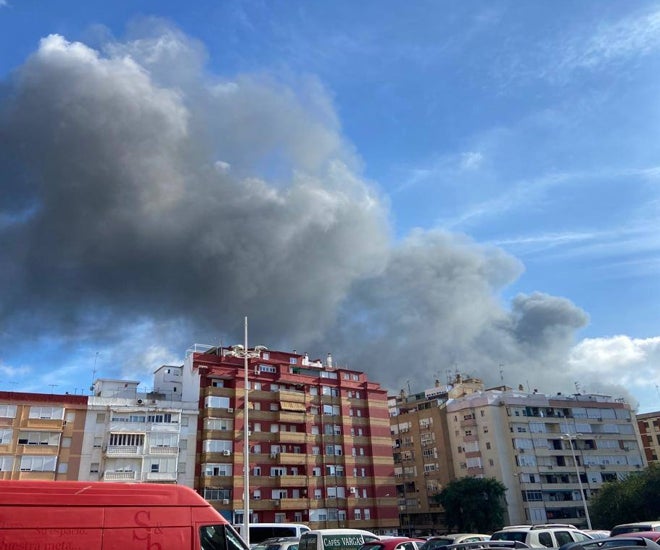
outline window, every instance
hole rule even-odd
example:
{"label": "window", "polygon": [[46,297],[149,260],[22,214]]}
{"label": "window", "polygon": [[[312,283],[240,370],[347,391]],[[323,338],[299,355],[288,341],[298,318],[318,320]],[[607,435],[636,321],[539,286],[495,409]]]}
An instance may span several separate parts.
{"label": "window", "polygon": [[202,470],[205,476],[226,476],[230,477],[233,475],[232,470],[232,465],[224,463],[206,463],[202,465]]}
{"label": "window", "polygon": [[8,404],[0,404],[0,418],[15,418],[16,416],[17,406]]}
{"label": "window", "polygon": [[152,473],[175,473],[177,460],[172,458],[163,458],[155,459],[151,458],[149,467]]}
{"label": "window", "polygon": [[99,463],[91,463],[90,466],[90,473],[99,473],[99,467],[100,467]]}
{"label": "window", "polygon": [[14,458],[13,456],[0,456],[0,471],[7,471],[11,472],[13,468],[13,464]]}
{"label": "window", "polygon": [[179,462],[177,466],[177,473],[181,474],[185,474],[186,472],[186,462]]}
{"label": "window", "polygon": [[203,450],[206,452],[217,452],[224,453],[225,451],[232,452],[233,441],[225,440],[203,440]]}
{"label": "window", "polygon": [[144,434],[135,434],[115,433],[111,433],[109,441],[109,446],[142,446],[144,443]]}
{"label": "window", "polygon": [[20,466],[21,471],[32,471],[55,472],[56,464],[56,457],[38,456],[22,456]]}
{"label": "window", "polygon": [[540,532],[539,535],[539,542],[542,546],[547,547],[553,547],[554,545],[552,538],[549,532]]}
{"label": "window", "polygon": [[68,470],[68,463],[63,462],[58,465],[58,469],[57,470],[58,474],[66,474]]}
{"label": "window", "polygon": [[46,419],[63,420],[64,416],[64,407],[30,406],[29,419]]}
{"label": "window", "polygon": [[13,430],[11,429],[0,429],[0,445],[3,445],[11,443],[13,434]]}
{"label": "window", "polygon": [[105,413],[97,413],[96,419],[96,423],[105,423],[106,416]]}
{"label": "window", "polygon": [[18,445],[40,445],[59,446],[60,434],[56,432],[43,432],[21,431],[18,435]]}

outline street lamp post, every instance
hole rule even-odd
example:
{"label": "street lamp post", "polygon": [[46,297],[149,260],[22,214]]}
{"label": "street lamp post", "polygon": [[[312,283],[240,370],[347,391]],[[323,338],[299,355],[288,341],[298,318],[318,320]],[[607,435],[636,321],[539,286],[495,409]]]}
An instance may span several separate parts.
{"label": "street lamp post", "polygon": [[571,451],[572,456],[575,466],[578,482],[581,497],[583,504],[588,529],[591,530],[592,528],[587,502],[582,482],[575,451],[573,447],[573,441],[577,441],[577,435],[564,434],[563,439],[568,440]]}
{"label": "street lamp post", "polygon": [[250,358],[259,358],[262,351],[266,349],[264,346],[255,346],[254,350],[249,350],[248,345],[248,319],[246,315],[244,322],[244,345],[236,345],[232,346],[228,354],[229,355],[244,359],[244,458],[243,462],[244,472],[244,509],[243,516],[244,534],[243,538],[248,545],[250,544],[249,523],[249,513],[250,509],[249,500],[249,437],[248,414],[249,405],[248,384],[248,370]]}

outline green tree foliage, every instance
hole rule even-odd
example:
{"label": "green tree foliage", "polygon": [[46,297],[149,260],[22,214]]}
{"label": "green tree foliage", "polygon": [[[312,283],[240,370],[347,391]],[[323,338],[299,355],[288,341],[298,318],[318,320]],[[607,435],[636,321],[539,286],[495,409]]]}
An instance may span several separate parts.
{"label": "green tree foliage", "polygon": [[660,500],[658,496],[660,492],[660,467],[652,464],[649,468],[639,473],[633,474],[622,480],[604,484],[598,494],[590,500],[589,509],[592,522],[595,528],[611,529],[616,524],[650,520],[654,520],[660,516]]}
{"label": "green tree foliage", "polygon": [[447,527],[458,532],[489,533],[502,527],[504,519],[505,505],[504,496],[506,488],[502,483],[493,478],[484,478],[466,477],[449,482],[438,496],[438,500],[445,510]]}

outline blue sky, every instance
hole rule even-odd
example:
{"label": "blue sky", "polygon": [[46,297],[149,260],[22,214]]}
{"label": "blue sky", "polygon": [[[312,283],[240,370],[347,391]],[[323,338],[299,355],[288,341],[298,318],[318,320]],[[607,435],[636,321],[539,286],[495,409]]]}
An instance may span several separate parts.
{"label": "blue sky", "polygon": [[0,209],[0,323],[0,370],[10,390],[82,392],[94,375],[150,380],[149,372],[164,362],[180,362],[190,344],[240,341],[243,315],[250,315],[253,339],[270,347],[333,355],[396,392],[412,379],[420,390],[458,369],[483,377],[488,384],[504,383],[553,392],[591,391],[626,396],[643,411],[660,410],[660,299],[659,180],[660,2],[372,2],[164,2],[36,2],[0,0],[0,142],[3,146]]}

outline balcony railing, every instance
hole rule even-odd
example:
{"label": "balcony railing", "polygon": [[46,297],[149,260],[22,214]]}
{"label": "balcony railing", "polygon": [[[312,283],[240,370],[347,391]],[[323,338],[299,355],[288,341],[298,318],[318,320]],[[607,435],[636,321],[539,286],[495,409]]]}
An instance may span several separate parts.
{"label": "balcony railing", "polygon": [[142,454],[144,447],[140,445],[108,445],[106,453],[108,455],[116,456],[123,455],[127,455],[134,456]]}
{"label": "balcony railing", "polygon": [[137,479],[137,472],[131,471],[124,472],[120,472],[106,471],[103,475],[103,479],[106,481],[133,481]]}

